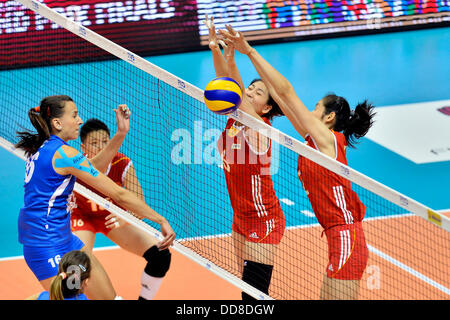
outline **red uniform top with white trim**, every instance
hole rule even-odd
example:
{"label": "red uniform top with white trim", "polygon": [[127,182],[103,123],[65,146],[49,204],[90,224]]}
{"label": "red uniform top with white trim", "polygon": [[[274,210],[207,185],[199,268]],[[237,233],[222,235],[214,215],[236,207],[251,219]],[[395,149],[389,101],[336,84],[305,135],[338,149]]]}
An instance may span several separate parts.
{"label": "red uniform top with white trim", "polygon": [[[245,126],[230,118],[227,122],[226,127],[218,141],[218,149],[222,157],[226,181],[229,195],[234,214],[234,223],[252,223],[265,222],[275,218],[274,223],[283,225],[284,221],[284,215],[281,208],[280,203],[275,193],[270,172],[271,158],[271,144],[269,138],[267,149],[260,152],[254,149],[248,142],[248,138],[245,132]],[[270,124],[268,120],[264,118],[265,123]],[[269,229],[274,228],[271,223]]]}
{"label": "red uniform top with white trim", "polygon": [[[132,163],[131,159],[121,153],[117,153],[108,167],[105,174],[117,184],[123,187],[124,179],[129,168]],[[72,209],[72,214],[109,214],[109,212],[104,209],[93,201],[90,200],[75,192],[74,191],[75,199],[75,205]],[[84,184],[80,179],[80,181],[76,181],[85,187],[91,189],[88,185]],[[109,198],[95,190],[92,190],[96,193],[103,197],[108,199]]]}
{"label": "red uniform top with white trim", "polygon": [[[298,163],[298,175],[309,199],[314,212],[320,224],[325,230],[338,225],[352,224],[363,220],[365,214],[366,208],[359,198],[357,194],[352,190],[350,181],[339,175],[302,156],[299,156]],[[347,165],[346,151],[347,143],[345,137],[342,133],[332,131],[335,139],[336,160]],[[313,138],[307,134],[305,139],[308,146],[318,150]]]}

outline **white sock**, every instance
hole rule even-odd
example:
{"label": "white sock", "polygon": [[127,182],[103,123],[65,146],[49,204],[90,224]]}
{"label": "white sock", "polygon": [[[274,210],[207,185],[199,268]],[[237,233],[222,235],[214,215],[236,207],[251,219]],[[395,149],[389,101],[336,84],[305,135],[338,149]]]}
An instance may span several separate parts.
{"label": "white sock", "polygon": [[147,273],[143,272],[141,278],[141,286],[140,297],[141,297],[147,300],[152,300],[156,294],[160,287],[163,279],[163,277],[154,277],[147,274]]}

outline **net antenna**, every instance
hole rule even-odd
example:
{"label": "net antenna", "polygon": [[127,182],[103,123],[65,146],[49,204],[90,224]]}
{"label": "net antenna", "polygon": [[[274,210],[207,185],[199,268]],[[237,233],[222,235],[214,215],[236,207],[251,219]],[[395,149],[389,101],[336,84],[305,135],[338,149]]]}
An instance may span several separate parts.
{"label": "net antenna", "polygon": [[[255,130],[282,146],[294,152],[296,156],[301,155],[315,162],[329,170],[347,179],[353,183],[399,207],[406,213],[422,218],[428,224],[438,227],[443,231],[450,232],[450,219],[443,214],[428,207],[374,180],[351,168],[336,161],[313,149],[308,147],[299,141],[237,109],[230,117]],[[203,103],[203,91],[189,83],[164,70],[135,54],[59,13],[42,3],[32,0],[16,0],[21,4],[76,35],[112,54],[118,58],[139,69],[198,101]],[[273,297],[263,293],[243,281],[232,273],[217,265],[183,244],[181,240],[175,240],[173,249],[214,273],[257,299],[264,299],[271,300]],[[161,235],[159,231],[88,189],[76,183],[75,191],[121,217],[131,224],[160,239]],[[410,270],[412,274],[448,295],[450,291],[447,287],[438,283],[434,284],[433,280],[418,273],[414,270]],[[7,140],[0,137],[0,145],[25,161],[25,156]],[[402,263],[385,254],[374,247],[368,246],[371,252],[392,263],[402,267]]]}

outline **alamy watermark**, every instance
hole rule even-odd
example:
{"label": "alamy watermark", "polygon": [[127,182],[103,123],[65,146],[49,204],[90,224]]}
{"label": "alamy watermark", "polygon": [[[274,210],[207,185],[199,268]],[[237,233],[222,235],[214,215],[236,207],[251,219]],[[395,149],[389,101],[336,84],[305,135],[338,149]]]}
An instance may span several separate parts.
{"label": "alamy watermark", "polygon": [[[261,175],[273,175],[278,173],[279,165],[279,144],[267,138],[270,132],[266,129],[259,130],[259,139],[256,138],[256,131],[250,132],[243,126],[239,127],[234,126],[229,129],[225,130],[224,138],[219,141],[223,131],[217,128],[211,128],[205,129],[202,121],[194,121],[192,129],[182,128],[174,130],[171,135],[171,141],[174,143],[171,151],[171,160],[174,165],[215,165],[225,168],[232,164],[262,164]],[[239,134],[241,134],[239,141],[235,143],[235,137]],[[244,152],[248,145],[250,151]],[[269,148],[271,157],[267,156]]]}
{"label": "alamy watermark", "polygon": [[79,265],[71,265],[67,268],[66,273],[68,276],[66,281],[66,285],[68,289],[73,290],[75,289],[80,291],[82,283],[81,278],[82,270],[83,266]]}
{"label": "alamy watermark", "polygon": [[371,265],[367,267],[366,271],[369,275],[366,282],[367,288],[370,290],[375,290],[380,289],[381,285],[381,274],[380,267],[376,265]]}

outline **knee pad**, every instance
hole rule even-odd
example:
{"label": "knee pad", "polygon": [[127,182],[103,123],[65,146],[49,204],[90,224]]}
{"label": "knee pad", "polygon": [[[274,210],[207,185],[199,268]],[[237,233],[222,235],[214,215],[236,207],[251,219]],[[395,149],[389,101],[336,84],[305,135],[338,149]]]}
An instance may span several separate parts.
{"label": "knee pad", "polygon": [[143,256],[146,260],[147,264],[144,270],[148,275],[155,277],[164,277],[170,267],[171,259],[171,254],[169,249],[161,250],[161,251],[154,245],[145,252]]}
{"label": "knee pad", "polygon": [[[273,266],[245,260],[244,263],[244,268],[242,278],[242,280],[264,293],[268,295],[268,292],[272,276]],[[243,300],[255,299],[249,295],[242,291],[242,296]]]}

